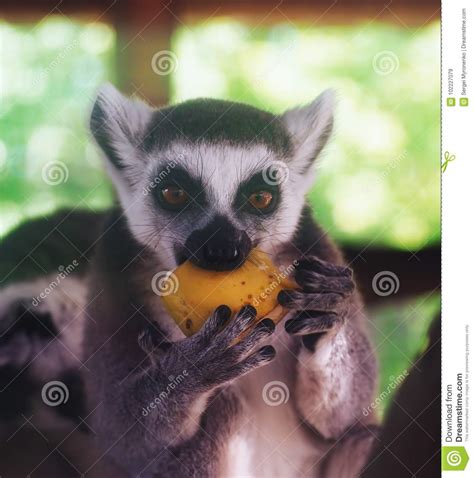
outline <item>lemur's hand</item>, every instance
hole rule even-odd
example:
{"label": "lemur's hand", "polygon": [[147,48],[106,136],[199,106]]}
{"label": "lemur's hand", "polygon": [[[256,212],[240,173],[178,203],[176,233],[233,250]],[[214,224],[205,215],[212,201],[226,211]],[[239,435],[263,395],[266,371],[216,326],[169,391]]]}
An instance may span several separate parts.
{"label": "lemur's hand", "polygon": [[8,305],[3,312],[0,312],[0,367],[4,366],[23,367],[46,347],[49,341],[53,339],[57,333],[57,330],[48,311],[44,310],[40,307],[33,307],[30,298],[26,297],[17,300]]}
{"label": "lemur's hand", "polygon": [[336,332],[344,321],[349,302],[355,287],[352,277],[352,270],[347,267],[338,266],[321,260],[314,256],[310,256],[300,261],[296,267],[295,280],[301,289],[295,290],[284,290],[280,292],[278,299],[281,305],[288,309],[295,311],[295,315],[285,323],[285,329],[290,334],[302,336],[318,336],[324,332]]}
{"label": "lemur's hand", "polygon": [[[230,308],[224,305],[217,308],[198,333],[189,338],[176,342],[160,342],[152,326],[146,328],[139,338],[139,344],[153,359],[159,372],[167,376],[176,376],[186,370],[194,383],[194,389],[201,390],[207,390],[230,381],[270,362],[275,357],[275,349],[268,345],[256,350],[257,346],[274,332],[275,326],[270,319],[264,319],[254,326],[251,325],[255,320],[256,312],[255,308],[248,306],[243,307],[231,322]],[[238,339],[245,329],[245,337]]]}

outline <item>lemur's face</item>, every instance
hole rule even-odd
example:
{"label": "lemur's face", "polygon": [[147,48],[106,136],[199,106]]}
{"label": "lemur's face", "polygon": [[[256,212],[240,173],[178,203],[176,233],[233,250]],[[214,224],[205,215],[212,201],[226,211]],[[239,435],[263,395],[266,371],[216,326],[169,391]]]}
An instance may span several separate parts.
{"label": "lemur's face", "polygon": [[252,248],[257,247],[271,253],[277,252],[280,245],[290,240],[296,229],[304,201],[304,196],[312,181],[312,163],[326,142],[332,127],[332,95],[327,93],[305,108],[291,110],[281,116],[276,116],[245,105],[217,100],[195,100],[156,111],[141,102],[126,99],[111,86],[107,86],[100,93],[92,114],[91,127],[96,139],[108,158],[108,169],[116,187],[132,233],[139,242],[152,249],[164,268],[170,269],[187,259],[206,269],[226,270],[238,267],[246,258]]}

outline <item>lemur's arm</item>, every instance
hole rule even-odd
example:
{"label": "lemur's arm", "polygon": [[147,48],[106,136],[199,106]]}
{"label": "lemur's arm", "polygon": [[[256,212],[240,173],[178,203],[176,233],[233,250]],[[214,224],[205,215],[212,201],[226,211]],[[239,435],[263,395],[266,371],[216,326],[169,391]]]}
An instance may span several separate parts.
{"label": "lemur's arm", "polygon": [[[112,284],[113,295],[106,290],[89,307],[86,333],[87,353],[84,365],[88,369],[85,373],[88,383],[88,396],[94,399],[89,406],[93,411],[90,425],[112,457],[131,472],[139,472],[144,463],[149,463],[160,455],[191,440],[199,429],[202,415],[205,411],[210,397],[222,385],[272,360],[275,354],[273,347],[268,346],[255,351],[256,346],[273,332],[274,327],[270,320],[261,322],[241,341],[236,343],[235,339],[255,320],[255,309],[246,307],[230,322],[230,310],[226,307],[221,307],[210,317],[201,331],[192,337],[176,342],[158,344],[151,332],[141,333],[147,327],[146,312],[132,309],[126,290],[132,286],[129,282],[123,286]],[[140,334],[140,345],[137,340]]]}
{"label": "lemur's arm", "polygon": [[376,384],[376,363],[370,344],[365,332],[365,317],[362,303],[357,294],[352,278],[352,271],[344,265],[341,256],[321,231],[312,224],[306,211],[301,230],[295,239],[295,245],[303,259],[299,260],[295,276],[300,290],[282,292],[279,298],[281,303],[294,312],[294,316],[286,322],[285,327],[288,333],[301,337],[298,358],[296,393],[298,407],[303,419],[317,430],[326,438],[337,438],[363,418],[363,410],[370,403]]}
{"label": "lemur's arm", "polygon": [[177,447],[170,447],[153,460],[148,469],[155,473],[154,477],[159,478],[192,477],[213,477],[224,476],[229,472],[225,468],[227,463],[225,456],[227,448],[221,444],[228,443],[229,439],[242,425],[242,416],[243,410],[240,396],[235,390],[233,384],[219,389],[209,400],[208,406],[202,417],[199,429],[193,437]]}

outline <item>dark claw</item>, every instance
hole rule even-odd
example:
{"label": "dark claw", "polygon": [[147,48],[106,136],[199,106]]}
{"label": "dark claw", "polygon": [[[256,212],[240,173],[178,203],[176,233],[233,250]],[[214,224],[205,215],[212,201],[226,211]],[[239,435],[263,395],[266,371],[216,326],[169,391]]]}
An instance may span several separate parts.
{"label": "dark claw", "polygon": [[229,335],[235,338],[243,331],[249,327],[255,321],[256,315],[256,310],[253,306],[247,305],[242,307],[231,324],[228,331]]}
{"label": "dark claw", "polygon": [[219,332],[223,330],[228,323],[232,315],[231,309],[226,305],[220,305],[215,309],[213,314],[208,318],[203,327],[197,336],[196,340],[201,340],[206,343],[212,340]]}
{"label": "dark claw", "polygon": [[262,347],[258,352],[258,353],[261,357],[265,359],[274,358],[276,354],[276,351],[274,347],[270,345],[269,345]]}
{"label": "dark claw", "polygon": [[292,301],[291,290],[286,290],[286,289],[280,291],[277,297],[277,299],[280,304],[280,305],[285,306],[291,303]]}
{"label": "dark claw", "polygon": [[230,319],[232,315],[232,312],[230,308],[226,305],[220,305],[215,311],[216,316],[217,314],[218,326],[222,328],[226,326]]}
{"label": "dark claw", "polygon": [[246,305],[242,307],[238,314],[238,316],[250,316],[254,318],[256,317],[256,315],[257,311],[256,311],[255,307],[254,307],[250,305]]}
{"label": "dark claw", "polygon": [[264,318],[257,324],[256,329],[261,330],[266,330],[270,332],[272,332],[274,331],[276,326],[275,325],[273,321],[269,318]]}

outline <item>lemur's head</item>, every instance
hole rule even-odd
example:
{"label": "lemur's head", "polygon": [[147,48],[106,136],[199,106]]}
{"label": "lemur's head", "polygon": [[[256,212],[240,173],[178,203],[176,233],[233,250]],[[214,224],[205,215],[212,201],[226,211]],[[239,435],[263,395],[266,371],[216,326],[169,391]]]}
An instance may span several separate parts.
{"label": "lemur's head", "polygon": [[333,119],[333,94],[328,90],[306,106],[289,110],[280,117],[243,104],[211,99],[199,99],[160,109],[153,109],[143,102],[126,98],[110,85],[106,85],[100,91],[91,116],[91,130],[107,159],[107,168],[116,188],[131,231],[139,242],[153,249],[164,267],[170,269],[188,258],[204,268],[223,270],[235,268],[246,258],[251,248],[256,246],[269,252],[275,252],[281,244],[289,241],[295,232],[304,203],[304,196],[313,181],[314,161],[326,143],[332,129]]}

